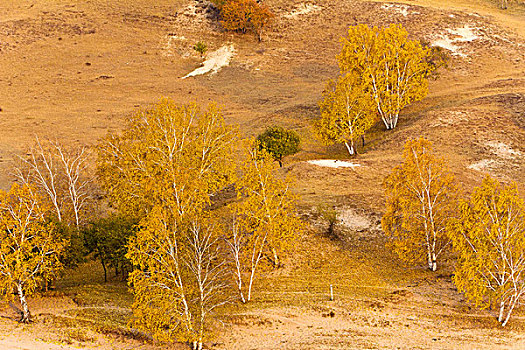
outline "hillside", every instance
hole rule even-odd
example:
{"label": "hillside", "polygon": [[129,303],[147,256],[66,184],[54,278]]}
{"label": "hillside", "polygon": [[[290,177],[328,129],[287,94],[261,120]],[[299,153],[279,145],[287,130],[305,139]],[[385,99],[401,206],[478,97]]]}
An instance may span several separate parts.
{"label": "hillside", "polygon": [[[245,136],[255,136],[271,124],[295,129],[302,137],[302,151],[286,160],[282,173],[294,175],[302,213],[312,224],[312,228],[302,239],[292,260],[260,282],[264,287],[247,310],[236,306],[220,330],[221,340],[208,346],[215,349],[360,349],[365,348],[436,349],[524,349],[525,308],[518,309],[507,329],[501,329],[489,312],[469,307],[450,281],[452,266],[450,262],[436,275],[417,268],[406,268],[387,248],[379,224],[383,208],[382,178],[401,161],[402,146],[408,138],[423,136],[432,141],[436,150],[446,158],[466,191],[479,183],[486,172],[505,182],[515,181],[525,196],[525,6],[515,0],[506,11],[499,10],[497,0],[400,1],[320,0],[312,1],[266,0],[277,16],[274,25],[258,43],[256,37],[223,32],[207,2],[195,0],[3,0],[0,6],[0,187],[9,188],[12,161],[32,144],[35,135],[91,145],[107,133],[119,130],[125,117],[165,96],[179,102],[219,103],[229,123],[237,123]],[[312,134],[311,123],[319,114],[318,103],[327,80],[339,72],[335,57],[348,27],[360,23],[379,26],[400,22],[414,38],[445,48],[450,58],[447,66],[430,85],[430,96],[402,111],[398,128],[387,132],[379,122],[369,135],[367,145],[353,161],[361,166],[350,168],[330,168],[307,163],[308,159],[348,159],[343,146],[323,146]],[[102,284],[98,266],[87,265],[61,281],[54,295],[31,301],[37,316],[37,323],[22,327],[9,318],[13,312],[7,307],[0,322],[0,347],[13,349],[134,348],[170,348],[163,344],[153,344],[125,329],[131,298],[123,281]],[[192,48],[197,41],[207,42],[210,52],[221,50],[216,56],[217,72],[180,79],[201,66],[201,59]],[[325,235],[326,226],[315,212],[320,204],[336,206],[343,219],[334,237]],[[336,301],[330,302],[327,298],[329,284],[335,285]]]}

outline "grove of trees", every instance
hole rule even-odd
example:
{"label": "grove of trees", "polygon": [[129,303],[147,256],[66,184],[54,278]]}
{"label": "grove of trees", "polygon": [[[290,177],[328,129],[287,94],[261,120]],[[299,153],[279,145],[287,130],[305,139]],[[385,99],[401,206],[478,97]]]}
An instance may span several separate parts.
{"label": "grove of trees", "polygon": [[267,5],[256,0],[211,0],[218,9],[220,13],[221,21],[222,26],[227,30],[234,31],[238,31],[242,33],[253,32],[257,37],[260,42],[262,39],[262,34],[266,28],[270,25],[274,17],[274,15]]}
{"label": "grove of trees", "polygon": [[[0,294],[7,300],[19,297],[21,322],[31,321],[27,298],[54,281],[65,267],[72,267],[87,256],[100,260],[107,282],[109,267],[128,282],[134,297],[132,326],[158,340],[187,342],[195,350],[201,350],[205,341],[212,337],[217,311],[227,304],[238,301],[242,305],[253,300],[261,272],[282,266],[286,254],[293,249],[305,227],[298,214],[292,180],[280,171],[284,158],[299,151],[300,140],[297,132],[276,126],[270,127],[255,139],[244,139],[237,127],[225,122],[221,109],[211,103],[205,110],[196,103],[180,105],[168,99],[163,99],[152,107],[129,116],[121,132],[107,135],[96,147],[96,160],[92,160],[87,147],[37,139],[35,145],[17,161],[14,171],[16,182],[8,192],[0,191]],[[525,205],[515,184],[505,186],[488,176],[466,199],[445,159],[436,155],[429,140],[419,138],[405,143],[402,162],[384,179],[385,205],[382,227],[394,252],[407,264],[424,264],[432,271],[436,271],[446,251],[455,258],[454,283],[469,301],[480,307],[499,308],[498,320],[504,327],[525,293]],[[410,36],[400,24],[382,28],[357,25],[349,28],[338,57],[339,75],[327,83],[320,106],[320,115],[313,127],[323,142],[344,144],[350,156],[357,154],[357,142],[381,119],[387,130],[396,128],[402,108],[427,96],[429,78],[439,65],[434,59],[432,50]],[[255,0],[215,0],[224,28],[242,32],[253,31],[259,38],[274,16],[267,6]],[[324,215],[333,231],[337,212],[325,210]],[[194,49],[204,55],[207,47],[199,41]]]}
{"label": "grove of trees", "polygon": [[454,177],[448,168],[444,159],[436,157],[432,152],[431,144],[427,139],[408,140],[403,154],[404,160],[403,164],[395,168],[385,179],[386,210],[382,220],[383,231],[390,237],[390,244],[399,257],[408,263],[419,263],[426,259],[429,270],[436,271],[438,256],[449,248],[456,259],[453,280],[459,291],[465,293],[466,298],[475,305],[483,308],[494,307],[499,309],[498,320],[503,326],[507,324],[514,309],[525,293],[525,203],[518,193],[516,184],[505,186],[487,176],[479,187],[474,188],[470,199],[461,199]]}
{"label": "grove of trees", "polygon": [[[290,246],[302,227],[294,209],[294,197],[290,191],[288,181],[275,177],[274,159],[254,141],[242,141],[236,128],[225,124],[220,110],[212,105],[204,112],[195,104],[180,106],[168,100],[163,100],[153,108],[133,115],[121,135],[110,135],[101,144],[99,150],[99,176],[111,202],[121,214],[139,220],[139,231],[129,239],[127,257],[135,267],[128,280],[135,296],[133,307],[134,326],[160,340],[190,342],[194,349],[201,349],[209,330],[210,317],[215,309],[232,300],[227,288],[237,289],[242,302],[250,301],[255,278],[265,256],[278,265],[280,253]],[[225,208],[215,200],[224,189],[233,186],[236,194]]]}
{"label": "grove of trees", "polygon": [[408,105],[424,98],[428,92],[428,80],[436,69],[443,64],[443,60],[433,49],[426,47],[418,40],[410,40],[408,32],[399,24],[381,28],[361,24],[349,28],[347,36],[343,38],[341,51],[337,58],[340,72],[337,78],[328,82],[320,104],[321,116],[314,124],[317,133],[321,140],[329,144],[334,143],[344,144],[351,156],[357,153],[356,141],[361,137],[364,146],[365,134],[378,120],[382,120],[387,130],[395,128],[398,122],[400,111]]}

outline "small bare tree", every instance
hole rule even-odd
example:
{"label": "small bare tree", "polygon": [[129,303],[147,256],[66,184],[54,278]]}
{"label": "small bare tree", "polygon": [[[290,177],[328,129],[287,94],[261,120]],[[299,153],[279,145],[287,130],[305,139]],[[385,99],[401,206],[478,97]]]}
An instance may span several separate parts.
{"label": "small bare tree", "polygon": [[69,149],[58,143],[53,143],[54,149],[61,163],[62,172],[65,177],[65,182],[67,189],[67,196],[72,209],[75,221],[75,225],[78,227],[81,225],[82,213],[90,196],[89,186],[91,183],[91,178],[87,175],[88,171],[87,166],[87,151],[85,146]]}
{"label": "small bare tree", "polygon": [[83,222],[83,215],[91,195],[90,185],[92,181],[88,168],[88,152],[86,146],[72,147],[67,147],[57,141],[48,141],[42,142],[37,136],[35,146],[28,151],[27,157],[19,157],[19,165],[15,167],[15,176],[20,184],[32,184],[52,205],[58,221],[74,225],[78,228]]}

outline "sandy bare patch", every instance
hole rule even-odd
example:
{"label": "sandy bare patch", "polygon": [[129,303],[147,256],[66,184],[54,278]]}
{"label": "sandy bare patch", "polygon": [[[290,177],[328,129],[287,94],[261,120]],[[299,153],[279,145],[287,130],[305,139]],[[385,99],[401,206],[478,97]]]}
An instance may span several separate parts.
{"label": "sandy bare patch", "polygon": [[320,11],[320,6],[308,3],[302,3],[289,13],[284,15],[283,17],[286,18],[291,19],[295,19],[299,17],[300,16],[308,14],[315,12]]}
{"label": "sandy bare patch", "polygon": [[37,350],[66,350],[64,349],[73,350],[80,350],[84,348],[80,347],[76,347],[71,345],[61,344],[53,344],[41,341],[26,339],[22,339],[10,336],[0,341],[0,348],[4,349],[19,350],[24,350],[28,349]]}
{"label": "sandy bare patch", "polygon": [[448,111],[440,116],[431,123],[429,127],[448,127],[455,126],[464,122],[469,122],[468,113],[461,111]]}
{"label": "sandy bare patch", "polygon": [[393,11],[398,13],[405,17],[409,16],[410,15],[415,15],[420,13],[416,11],[411,11],[411,7],[407,5],[395,4],[385,4],[381,6],[381,10],[382,9],[389,11]]}
{"label": "sandy bare patch", "polygon": [[468,55],[464,53],[461,44],[468,43],[480,39],[479,33],[478,29],[469,25],[464,25],[466,26],[460,28],[454,29],[447,29],[447,33],[433,41],[432,45],[441,47],[452,52],[452,55],[464,57]]}
{"label": "sandy bare patch", "polygon": [[350,208],[345,208],[340,211],[339,216],[342,225],[352,230],[358,231],[362,231],[370,229],[372,225],[371,219],[366,216],[362,215],[358,213],[354,210]]}
{"label": "sandy bare patch", "polygon": [[498,166],[498,162],[492,159],[484,159],[479,161],[468,166],[467,168],[470,169],[478,171],[483,171],[492,170]]}
{"label": "sandy bare patch", "polygon": [[215,51],[209,54],[207,58],[203,63],[202,67],[196,69],[185,76],[181,79],[186,79],[186,78],[204,74],[208,73],[213,74],[217,73],[222,67],[228,66],[235,52],[233,45],[226,45]]}
{"label": "sandy bare patch", "polygon": [[513,149],[508,145],[502,142],[495,141],[491,141],[486,143],[486,145],[490,147],[491,151],[496,155],[501,158],[508,159],[513,159],[513,158],[521,156],[522,154],[521,152]]}
{"label": "sandy bare patch", "polygon": [[162,48],[162,52],[163,56],[170,57],[175,55],[179,55],[183,57],[186,57],[190,55],[189,52],[183,53],[182,47],[187,46],[187,40],[185,36],[179,35],[174,35],[170,34],[166,36],[165,43]]}
{"label": "sandy bare patch", "polygon": [[358,167],[362,166],[359,164],[345,161],[324,159],[322,160],[311,160],[307,163],[323,167],[340,168],[349,168]]}

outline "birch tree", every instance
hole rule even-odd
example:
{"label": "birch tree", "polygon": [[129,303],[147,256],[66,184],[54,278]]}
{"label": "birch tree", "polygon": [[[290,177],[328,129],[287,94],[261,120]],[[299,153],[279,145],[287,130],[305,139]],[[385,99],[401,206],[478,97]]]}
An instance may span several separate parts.
{"label": "birch tree", "polygon": [[157,339],[169,341],[187,341],[196,349],[200,349],[207,333],[206,321],[213,310],[224,303],[228,295],[222,292],[222,258],[218,255],[216,238],[223,235],[212,224],[212,214],[209,209],[216,194],[233,181],[235,174],[235,165],[232,151],[237,141],[237,129],[225,125],[221,112],[213,105],[203,112],[194,104],[179,106],[168,100],[163,100],[152,108],[132,115],[122,135],[111,135],[101,143],[99,153],[99,175],[113,206],[122,213],[140,220],[140,231],[129,240],[127,256],[136,269],[129,275],[134,297],[133,311],[135,327],[151,334]]}
{"label": "birch tree", "polygon": [[426,260],[430,271],[436,271],[438,258],[450,246],[450,240],[446,234],[447,226],[454,217],[458,192],[453,175],[448,168],[444,159],[436,157],[432,151],[432,145],[428,140],[421,138],[417,140],[410,140],[406,143],[403,154],[403,164],[395,168],[386,178],[384,182],[386,201],[386,211],[382,219],[382,229],[391,239],[390,243],[394,251],[399,255],[401,259],[409,263],[414,263]]}
{"label": "birch tree", "polygon": [[342,52],[337,56],[342,76],[351,71],[362,77],[379,114],[387,129],[392,129],[396,127],[400,112],[404,107],[425,97],[428,92],[428,77],[436,66],[428,62],[432,51],[424,46],[417,40],[409,40],[407,31],[400,25],[393,25],[383,28],[372,28],[362,24],[349,28],[347,37],[342,39]]}
{"label": "birch tree", "polygon": [[460,208],[460,216],[451,226],[450,234],[457,257],[456,269],[453,280],[460,292],[464,292],[467,299],[478,307],[485,308],[492,307],[499,309],[498,320],[504,327],[508,322],[513,311],[525,294],[525,205],[523,200],[519,195],[516,184],[504,186],[489,177],[485,177],[480,187],[476,188],[469,200],[462,201]]}
{"label": "birch tree", "polygon": [[209,334],[209,320],[215,310],[229,301],[228,295],[225,291],[224,260],[220,253],[217,240],[220,235],[216,227],[204,220],[195,218],[188,224],[174,221],[172,214],[156,206],[143,223],[144,229],[131,239],[128,255],[134,265],[138,267],[130,276],[130,283],[133,287],[134,300],[133,309],[134,318],[132,323],[136,328],[151,334],[157,339],[164,341],[187,341],[194,350],[202,350],[202,346]]}
{"label": "birch tree", "polygon": [[0,294],[8,300],[13,298],[13,290],[15,290],[21,305],[21,317],[20,321],[25,323],[30,322],[31,318],[30,312],[26,298],[34,294],[38,287],[44,282],[55,277],[62,267],[59,258],[67,245],[67,241],[57,236],[53,224],[48,221],[45,216],[49,209],[34,189],[27,185],[14,184],[8,192],[0,192]]}
{"label": "birch tree", "polygon": [[52,205],[57,220],[78,228],[85,222],[85,215],[92,192],[92,179],[89,173],[88,164],[89,156],[86,146],[66,146],[57,141],[47,140],[43,142],[36,138],[35,146],[27,152],[27,157],[20,157],[20,166],[15,167],[15,175],[18,181],[23,184],[32,184],[44,198],[48,199]]}
{"label": "birch tree", "polygon": [[135,114],[131,116],[122,135],[109,135],[99,146],[98,175],[112,205],[123,214],[135,218],[142,219],[156,205],[164,206],[174,204],[173,210],[181,217],[191,213],[200,211],[209,204],[213,196],[225,186],[231,182],[234,175],[233,149],[237,143],[238,137],[236,128],[225,125],[221,111],[213,104],[204,112],[195,104],[178,105],[165,98],[152,108]]}
{"label": "birch tree", "polygon": [[327,143],[343,143],[346,147],[350,156],[357,154],[356,142],[360,137],[364,137],[365,133],[371,128],[375,121],[375,115],[376,113],[373,101],[368,93],[366,85],[362,77],[355,71],[351,71],[340,77],[335,81],[331,81],[328,83],[324,93],[324,99],[320,104],[321,116],[315,123],[316,130],[321,139]]}
{"label": "birch tree", "polygon": [[[231,208],[236,218],[233,225],[233,233],[229,244],[233,255],[236,260],[234,274],[237,279],[237,284],[241,299],[244,303],[251,300],[254,281],[265,257],[271,257],[274,266],[280,266],[279,254],[290,248],[302,230],[302,224],[295,211],[295,195],[290,191],[290,179],[279,179],[274,173],[275,169],[273,159],[264,149],[260,149],[252,143],[247,149],[247,158],[241,169],[241,175],[236,184],[236,189],[239,202],[234,203]],[[247,281],[243,282],[244,274],[238,271],[242,270],[247,272]]]}

